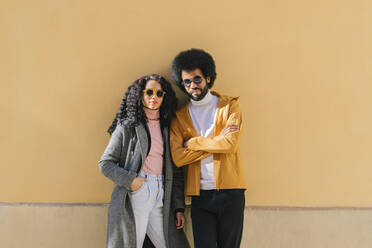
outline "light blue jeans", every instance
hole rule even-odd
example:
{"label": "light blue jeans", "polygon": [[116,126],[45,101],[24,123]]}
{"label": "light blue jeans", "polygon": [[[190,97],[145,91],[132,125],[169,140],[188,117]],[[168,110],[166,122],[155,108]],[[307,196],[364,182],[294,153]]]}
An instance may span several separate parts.
{"label": "light blue jeans", "polygon": [[129,194],[130,196],[135,219],[136,233],[137,248],[142,248],[146,233],[147,234],[156,248],[166,248],[166,242],[164,237],[163,224],[163,200],[164,190],[163,181],[164,175],[151,175],[141,172],[138,176],[146,178],[140,189]]}

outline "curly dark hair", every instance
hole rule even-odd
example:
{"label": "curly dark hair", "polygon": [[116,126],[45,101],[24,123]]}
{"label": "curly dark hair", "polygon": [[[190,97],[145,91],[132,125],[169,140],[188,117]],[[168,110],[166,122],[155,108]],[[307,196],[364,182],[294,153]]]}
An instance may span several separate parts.
{"label": "curly dark hair", "polygon": [[189,71],[196,69],[200,69],[204,77],[210,77],[210,81],[207,86],[212,89],[216,77],[216,73],[215,62],[210,54],[200,49],[193,48],[185,51],[180,52],[174,59],[171,66],[171,77],[178,87],[185,92],[184,86],[182,84],[182,78],[181,76],[182,70]]}
{"label": "curly dark hair", "polygon": [[149,80],[154,80],[160,83],[161,87],[167,93],[162,97],[164,98],[160,108],[160,123],[163,128],[169,126],[171,120],[175,114],[177,106],[177,99],[175,93],[172,88],[170,83],[163,77],[159,75],[155,74],[151,74],[140,78],[135,81],[132,85],[130,85],[124,95],[120,108],[113,121],[111,125],[107,131],[111,135],[114,131],[118,123],[119,123],[127,127],[134,127],[139,124],[146,122],[146,116],[143,109],[143,90],[145,89],[146,85]]}

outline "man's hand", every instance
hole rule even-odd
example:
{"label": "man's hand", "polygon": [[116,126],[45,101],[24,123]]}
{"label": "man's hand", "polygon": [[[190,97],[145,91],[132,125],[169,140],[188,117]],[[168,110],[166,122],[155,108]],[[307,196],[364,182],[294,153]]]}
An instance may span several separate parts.
{"label": "man's hand", "polygon": [[142,186],[143,182],[146,181],[146,178],[138,177],[136,177],[133,181],[131,185],[131,189],[133,192],[139,190]]}
{"label": "man's hand", "polygon": [[185,221],[184,213],[180,212],[177,212],[176,215],[176,228],[178,229],[182,229],[184,227]]}
{"label": "man's hand", "polygon": [[227,126],[223,129],[219,135],[219,136],[223,136],[231,132],[239,131],[240,130],[239,126],[235,125],[229,125]]}

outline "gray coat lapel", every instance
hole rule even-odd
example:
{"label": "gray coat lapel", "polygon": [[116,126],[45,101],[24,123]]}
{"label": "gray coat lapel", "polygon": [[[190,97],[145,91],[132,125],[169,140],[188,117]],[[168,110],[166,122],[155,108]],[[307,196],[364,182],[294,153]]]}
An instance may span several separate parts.
{"label": "gray coat lapel", "polygon": [[148,139],[146,130],[142,123],[141,125],[137,125],[135,128],[137,136],[138,139],[140,144],[141,150],[142,163],[144,163],[145,160],[147,156],[148,150]]}
{"label": "gray coat lapel", "polygon": [[164,153],[165,161],[164,159],[165,174],[166,178],[172,178],[172,167],[169,159],[170,157],[170,151],[169,144],[168,139],[169,141],[168,133],[168,129],[164,127],[162,131],[163,139],[165,142],[165,148]]}

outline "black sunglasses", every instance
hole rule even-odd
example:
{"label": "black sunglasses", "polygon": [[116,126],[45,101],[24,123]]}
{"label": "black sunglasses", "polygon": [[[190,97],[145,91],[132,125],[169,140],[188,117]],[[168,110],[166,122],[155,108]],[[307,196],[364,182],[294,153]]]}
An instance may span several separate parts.
{"label": "black sunglasses", "polygon": [[150,97],[152,97],[155,93],[157,97],[162,98],[165,94],[166,92],[162,90],[150,89],[146,89],[142,91],[145,93]]}
{"label": "black sunglasses", "polygon": [[189,87],[193,81],[196,84],[200,84],[203,80],[201,76],[196,76],[192,79],[184,79],[182,82],[183,85]]}

